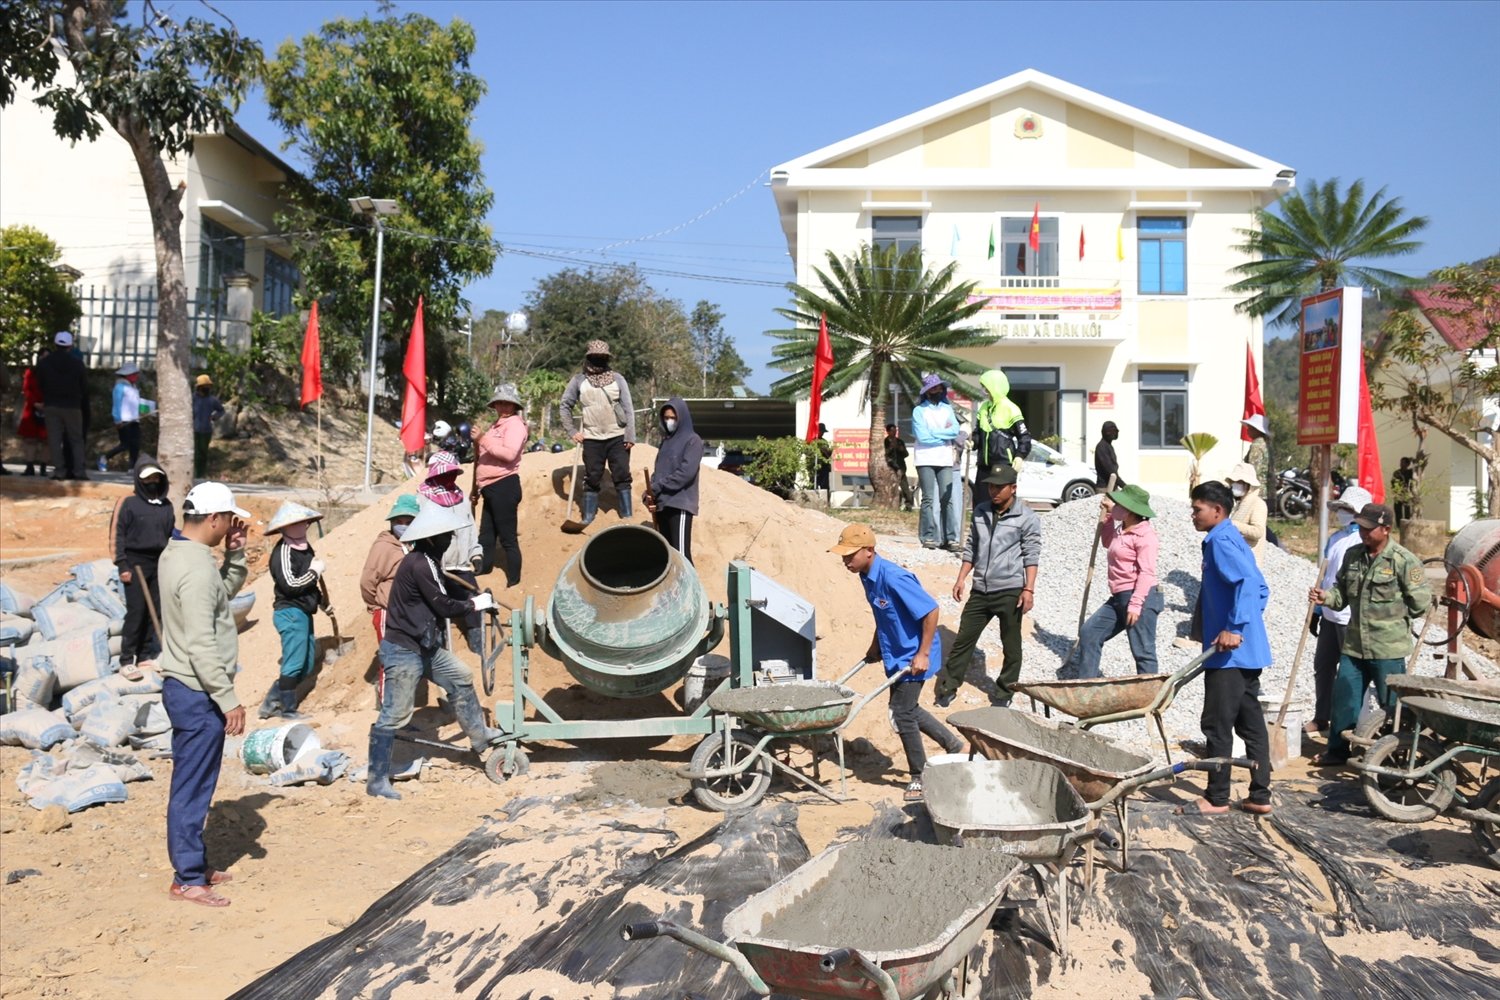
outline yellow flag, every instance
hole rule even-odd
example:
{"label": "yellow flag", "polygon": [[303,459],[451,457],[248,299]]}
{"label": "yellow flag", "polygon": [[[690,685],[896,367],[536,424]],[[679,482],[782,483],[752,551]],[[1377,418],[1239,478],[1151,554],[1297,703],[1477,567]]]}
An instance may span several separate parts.
{"label": "yellow flag", "polygon": [[1125,257],[1123,242],[1123,226],[1117,226],[1116,253],[1118,261],[1123,261]]}

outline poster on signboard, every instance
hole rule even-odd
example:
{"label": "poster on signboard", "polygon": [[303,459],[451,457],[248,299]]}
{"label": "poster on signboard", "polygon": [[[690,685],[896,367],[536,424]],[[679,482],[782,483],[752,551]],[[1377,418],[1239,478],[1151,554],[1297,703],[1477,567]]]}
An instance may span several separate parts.
{"label": "poster on signboard", "polygon": [[869,442],[869,427],[861,428],[838,428],[833,431],[832,450],[832,470],[840,475],[857,476],[867,476],[868,472],[870,453]]}
{"label": "poster on signboard", "polygon": [[1362,291],[1355,287],[1346,287],[1303,298],[1298,333],[1299,359],[1299,387],[1297,441],[1299,445],[1326,445],[1357,442],[1358,375],[1361,361]]}

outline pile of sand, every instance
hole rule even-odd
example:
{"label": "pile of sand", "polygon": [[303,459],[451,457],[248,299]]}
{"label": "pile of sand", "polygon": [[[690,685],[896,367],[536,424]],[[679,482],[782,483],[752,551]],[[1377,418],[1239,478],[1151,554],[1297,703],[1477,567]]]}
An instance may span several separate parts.
{"label": "pile of sand", "polygon": [[[735,476],[705,468],[700,479],[700,513],[693,526],[694,562],[711,601],[725,601],[727,563],[740,558],[815,603],[818,615],[820,675],[830,678],[844,671],[868,646],[872,620],[859,583],[828,550],[843,525],[822,512],[792,505]],[[372,707],[376,643],[359,591],[359,577],[371,542],[382,529],[395,495],[355,515],[313,545],[329,566],[325,576],[342,632],[355,641],[335,660],[324,667],[304,708],[313,713]],[[523,566],[522,584],[506,590],[501,572],[480,579],[503,603],[519,607],[526,597],[534,598],[539,616],[563,565],[598,531],[618,523],[612,490],[605,488],[598,518],[585,535],[569,535],[559,529],[567,514],[566,492],[572,469],[570,454],[531,453],[522,460],[523,499],[519,519]],[[532,650],[530,684],[545,693],[560,688],[548,701],[565,714],[586,717],[649,716],[677,710],[662,698],[622,701],[603,698],[577,685],[561,664],[537,650]],[[248,587],[258,595],[251,625],[240,637],[241,668],[237,686],[242,702],[256,705],[278,673],[279,639],[271,622],[272,579],[265,574]],[[650,519],[637,500],[656,449],[640,444],[633,451],[637,521]],[[854,686],[865,691],[880,681],[878,669],[864,671]],[[503,659],[495,697],[507,696],[509,656]],[[332,633],[327,618],[319,615],[315,626],[321,640]],[[460,657],[477,668],[477,657],[461,649]],[[467,491],[469,474],[459,477]],[[402,488],[413,493],[416,480]]]}

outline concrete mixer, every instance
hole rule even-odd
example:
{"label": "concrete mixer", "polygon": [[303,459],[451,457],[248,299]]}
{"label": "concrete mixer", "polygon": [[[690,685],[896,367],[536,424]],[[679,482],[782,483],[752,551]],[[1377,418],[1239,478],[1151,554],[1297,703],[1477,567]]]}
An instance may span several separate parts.
{"label": "concrete mixer", "polygon": [[[694,568],[653,529],[624,523],[595,534],[565,565],[540,616],[532,599],[511,614],[510,635],[512,687],[510,698],[494,704],[494,725],[504,733],[504,744],[490,755],[485,769],[493,781],[525,772],[529,763],[521,745],[530,741],[655,737],[709,733],[723,730],[726,720],[711,711],[706,698],[681,715],[633,719],[564,719],[529,683],[530,651],[536,647],[560,661],[577,681],[591,691],[610,698],[633,699],[659,694],[683,679],[696,662],[718,646],[727,631],[730,639],[729,675],[713,680],[715,687],[752,687],[758,673],[816,679],[815,614],[811,604],[739,561],[727,569],[727,604],[711,603]],[[493,677],[485,676],[486,694],[492,693]]]}
{"label": "concrete mixer", "polygon": [[1474,521],[1458,531],[1446,549],[1443,560],[1447,574],[1444,603],[1448,609],[1449,657],[1447,677],[1455,678],[1460,667],[1457,645],[1458,636],[1465,625],[1483,637],[1500,640],[1500,519],[1488,518]]}

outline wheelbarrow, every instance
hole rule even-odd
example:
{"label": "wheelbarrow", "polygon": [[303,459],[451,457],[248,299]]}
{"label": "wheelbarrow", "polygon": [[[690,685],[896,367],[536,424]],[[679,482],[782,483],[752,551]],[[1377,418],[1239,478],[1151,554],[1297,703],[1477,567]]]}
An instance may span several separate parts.
{"label": "wheelbarrow", "polygon": [[1344,732],[1345,739],[1353,746],[1367,751],[1383,736],[1403,729],[1399,698],[1414,696],[1425,696],[1488,703],[1500,707],[1500,684],[1474,681],[1453,680],[1438,676],[1416,675],[1406,673],[1389,676],[1386,681],[1391,697],[1398,699],[1394,712],[1388,714],[1384,708],[1378,707],[1359,720],[1355,727]]}
{"label": "wheelbarrow", "polygon": [[[875,884],[856,863],[839,864],[847,852],[851,861],[884,845],[865,841],[832,846],[769,888],[749,898],[723,918],[724,943],[664,919],[622,926],[621,935],[628,942],[668,936],[732,965],[756,994],[779,992],[810,1000],[952,1000],[974,994],[968,961],[1021,865],[1019,858],[994,856],[983,863],[963,862],[974,873],[943,896],[945,917],[928,940],[897,948],[869,947],[855,913],[888,914],[912,907],[912,897],[930,883],[929,865],[951,868],[954,848],[899,841],[903,863],[896,873],[901,889]],[[785,920],[800,908],[848,912],[849,919],[829,919],[818,928],[816,941],[786,939]]]}
{"label": "wheelbarrow", "polygon": [[1203,672],[1205,661],[1217,651],[1211,647],[1174,674],[1142,674],[1074,680],[1037,681],[1014,684],[1012,690],[1026,695],[1045,706],[1048,718],[1052,709],[1077,718],[1077,727],[1085,730],[1104,724],[1150,717],[1154,720],[1169,764],[1172,758],[1163,719],[1179,691]]}
{"label": "wheelbarrow", "polygon": [[[844,685],[867,664],[862,660],[836,682],[791,682],[747,688],[721,688],[709,697],[709,707],[732,718],[722,731],[709,734],[699,744],[683,775],[691,780],[694,797],[706,808],[727,813],[752,807],[762,799],[769,788],[773,773],[781,773],[837,804],[848,800],[842,732],[873,699],[906,676],[898,672],[863,698]],[[777,740],[807,738],[813,742],[814,775],[810,777],[776,759],[770,748]],[[833,735],[837,752],[840,786],[838,794],[821,783],[816,737]],[[785,694],[785,700],[777,703],[777,694]]]}
{"label": "wheelbarrow", "polygon": [[[1125,749],[1097,735],[1068,727],[1054,727],[1027,713],[1009,708],[991,707],[953,714],[946,721],[970,742],[971,752],[993,761],[1035,761],[1055,767],[1084,801],[1096,824],[1105,809],[1113,807],[1120,826],[1120,870],[1127,870],[1129,841],[1128,794],[1144,786],[1175,777],[1188,770],[1205,771],[1226,765],[1251,768],[1251,761],[1240,758],[1214,758],[1176,762],[1154,769],[1151,759]],[[1092,848],[1090,844],[1087,881],[1092,882]]]}
{"label": "wheelbarrow", "polygon": [[1449,698],[1415,696],[1402,698],[1398,707],[1416,716],[1414,730],[1396,732],[1377,741],[1354,767],[1361,772],[1366,798],[1381,816],[1397,822],[1425,822],[1443,813],[1469,820],[1476,841],[1490,863],[1500,868],[1500,776],[1492,777],[1471,797],[1459,789],[1460,758],[1500,759],[1500,705]]}

